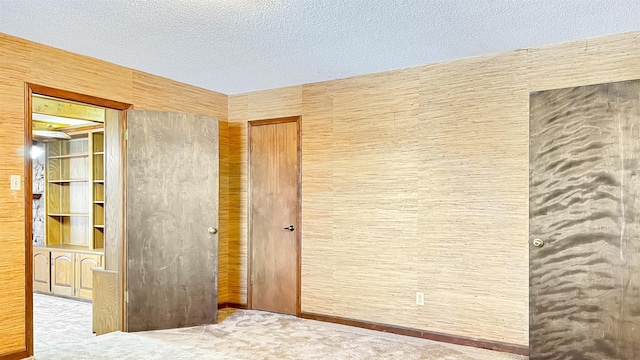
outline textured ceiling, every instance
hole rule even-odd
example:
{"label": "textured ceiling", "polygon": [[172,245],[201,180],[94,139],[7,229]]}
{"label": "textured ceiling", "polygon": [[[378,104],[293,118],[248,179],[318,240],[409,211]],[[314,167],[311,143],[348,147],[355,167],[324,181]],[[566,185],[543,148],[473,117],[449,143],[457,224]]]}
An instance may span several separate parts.
{"label": "textured ceiling", "polygon": [[624,32],[640,29],[640,0],[320,0],[0,0],[0,32],[5,33],[228,94],[308,83],[414,66],[455,59]]}

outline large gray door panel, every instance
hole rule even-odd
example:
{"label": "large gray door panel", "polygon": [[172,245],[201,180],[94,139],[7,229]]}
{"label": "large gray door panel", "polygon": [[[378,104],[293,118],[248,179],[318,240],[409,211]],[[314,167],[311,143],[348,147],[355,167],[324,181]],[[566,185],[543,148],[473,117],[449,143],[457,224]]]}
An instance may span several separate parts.
{"label": "large gray door panel", "polygon": [[183,327],[215,323],[217,312],[217,285],[218,239],[214,230],[218,227],[218,122],[215,117],[145,111],[129,110],[127,114],[126,201],[126,243],[128,303],[126,309],[127,331],[137,331]]}

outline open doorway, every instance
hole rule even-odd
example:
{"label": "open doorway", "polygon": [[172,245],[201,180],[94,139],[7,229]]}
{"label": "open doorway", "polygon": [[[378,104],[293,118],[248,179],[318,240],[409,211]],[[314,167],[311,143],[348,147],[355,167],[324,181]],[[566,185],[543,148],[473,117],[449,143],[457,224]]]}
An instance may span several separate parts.
{"label": "open doorway", "polygon": [[[116,129],[122,128],[123,118],[122,112],[128,105],[33,85],[27,85],[26,99],[25,134],[26,144],[30,146],[30,155],[25,168],[26,224],[27,317],[32,327],[26,338],[30,355],[65,343],[77,343],[94,336],[96,329],[93,308],[97,293],[94,289],[95,271],[104,270],[106,262],[105,245],[107,238],[105,234],[109,224],[107,213],[109,204],[108,193],[110,172],[121,174],[121,162],[110,163],[107,149],[109,140],[107,124],[112,123]],[[119,290],[109,296],[116,299],[111,316],[116,318],[116,328],[120,323],[122,305],[118,298]],[[112,252],[111,262],[117,276],[122,252]],[[111,192],[122,194],[119,183]],[[122,154],[122,147],[111,149],[113,153]],[[116,105],[112,109],[103,105]]]}

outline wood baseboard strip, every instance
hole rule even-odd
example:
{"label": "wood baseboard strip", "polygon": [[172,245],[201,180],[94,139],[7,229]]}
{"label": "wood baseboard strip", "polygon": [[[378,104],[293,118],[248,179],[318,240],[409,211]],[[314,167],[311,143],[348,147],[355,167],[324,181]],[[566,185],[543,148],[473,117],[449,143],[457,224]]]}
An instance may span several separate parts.
{"label": "wood baseboard strip", "polygon": [[468,346],[521,355],[529,356],[529,348],[525,346],[499,342],[457,336],[434,332],[370,322],[332,316],[303,312],[299,314],[301,318],[352,326],[367,329],[420,338],[459,345]]}
{"label": "wood baseboard strip", "polygon": [[223,303],[219,303],[218,305],[218,309],[232,308],[239,309],[248,309],[247,305],[246,304],[242,304],[229,302],[225,302]]}
{"label": "wood baseboard strip", "polygon": [[4,355],[0,354],[0,360],[17,360],[22,359],[29,358],[29,356],[26,350],[21,350],[21,351],[9,353]]}

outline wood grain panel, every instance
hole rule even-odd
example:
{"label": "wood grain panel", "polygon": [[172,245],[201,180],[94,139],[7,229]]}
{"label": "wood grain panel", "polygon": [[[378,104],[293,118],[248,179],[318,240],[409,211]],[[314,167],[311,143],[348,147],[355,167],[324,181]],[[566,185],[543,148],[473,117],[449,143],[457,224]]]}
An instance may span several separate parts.
{"label": "wood grain panel", "polygon": [[230,172],[229,182],[230,200],[229,214],[230,220],[229,257],[229,301],[233,303],[247,304],[247,236],[248,232],[247,223],[248,205],[247,196],[247,121],[252,120],[262,120],[272,118],[294,116],[300,115],[301,109],[301,86],[297,86],[269,91],[262,91],[229,97],[229,126],[230,146],[229,150]]}
{"label": "wood grain panel", "polygon": [[47,293],[50,292],[50,272],[51,268],[50,263],[50,251],[45,249],[39,248],[34,248],[33,251],[33,287],[34,291],[39,291]]}
{"label": "wood grain panel", "polygon": [[[528,345],[528,251],[527,247],[528,201],[528,91],[640,77],[637,61],[640,51],[638,32],[427,66],[399,72],[384,73],[302,86],[303,176],[302,307],[304,311],[378,321],[457,335]],[[388,199],[389,217],[394,219],[388,229],[401,229],[381,240],[376,233],[385,231],[386,221],[367,221],[376,209],[367,209],[376,202],[362,203],[363,211],[347,213],[348,203],[368,193],[367,185],[377,189],[385,180],[380,174],[350,171],[346,163],[365,169],[370,163],[391,165],[386,176],[416,183],[416,188],[396,192],[407,198]],[[259,115],[289,116],[299,109],[291,88],[230,96],[229,119],[245,121]],[[389,145],[375,124],[351,129],[345,122],[354,121],[360,125],[365,120],[384,124],[393,139],[393,126],[407,126],[415,121],[415,110],[406,105],[412,103],[419,107],[418,123],[395,148]],[[361,259],[356,251],[369,237],[380,240],[371,247],[382,245],[383,261],[373,263]],[[377,268],[399,264],[397,298],[388,302],[383,279],[391,272]],[[375,275],[358,284],[345,274],[352,269],[338,270],[341,264],[352,264],[356,272],[372,271]],[[350,161],[352,155],[366,154],[367,132],[373,133],[370,147],[379,149],[381,153]],[[413,303],[416,290],[425,292],[425,307],[416,307]],[[398,165],[385,153],[390,148],[397,153],[407,152]],[[361,179],[366,185],[363,194],[346,186]],[[336,294],[335,289],[353,287],[347,298]],[[243,141],[243,132],[230,133],[230,142]],[[241,216],[247,207],[240,203],[240,214],[230,207],[230,217]],[[410,223],[412,201],[418,204],[414,223]],[[245,250],[230,247],[230,260]],[[404,83],[419,79],[419,84],[409,90]],[[245,156],[230,147],[230,158]],[[398,244],[397,248],[384,248],[389,241]],[[382,194],[394,194],[393,189],[383,189]],[[383,304],[380,309],[369,308],[371,304]]]}
{"label": "wood grain panel", "polygon": [[248,118],[244,120],[254,120],[276,118],[300,115],[302,111],[302,86],[288,87],[265,91],[260,91],[248,93]]}
{"label": "wood grain panel", "polygon": [[[250,122],[250,228],[249,239],[251,246],[250,257],[251,295],[250,304],[251,308],[295,315],[298,311],[298,234],[299,230],[298,215],[299,156],[298,149],[298,117],[292,123],[290,117],[286,123],[284,118],[268,123]],[[296,230],[288,231],[283,228],[293,226]]]}
{"label": "wood grain panel", "polygon": [[117,331],[121,329],[121,317],[119,304],[120,300],[120,277],[119,272],[100,269],[93,269],[93,297],[92,301],[93,305],[93,330],[98,336],[107,333]]}
{"label": "wood grain panel", "polygon": [[[189,112],[193,105],[223,120],[227,117],[227,95],[196,88],[147,75],[144,82],[138,81],[133,87],[133,70],[2,34],[0,34],[0,113],[4,130],[0,133],[0,152],[4,154],[0,160],[0,179],[8,179],[11,174],[24,175],[24,159],[23,155],[24,135],[25,81],[52,88],[73,91],[94,98],[102,98],[152,110],[156,107],[163,111],[168,103],[178,111]],[[0,283],[4,285],[0,296],[0,301],[3,305],[0,314],[0,357],[4,354],[21,352],[26,349],[25,288],[25,201],[23,191],[10,191],[8,186],[0,186],[0,221],[2,228],[0,235]]]}
{"label": "wood grain panel", "polygon": [[247,298],[247,189],[247,123],[229,122],[229,232],[228,251],[229,255],[228,262],[228,301],[234,303],[247,304]]}
{"label": "wood grain panel", "polygon": [[[4,130],[0,133],[0,175],[0,243],[0,283],[2,287],[0,294],[0,303],[2,307],[0,314],[0,356],[26,350],[26,331],[25,310],[26,306],[25,289],[26,282],[25,275],[25,200],[23,191],[11,191],[9,185],[9,175],[25,176],[23,151],[24,137],[24,96],[25,92],[24,81],[29,75],[31,64],[31,45],[19,39],[0,34],[0,121]],[[24,190],[24,184],[20,187]]]}
{"label": "wood grain panel", "polygon": [[527,124],[522,121],[527,115],[526,64],[526,52],[512,52],[504,54],[425,67],[421,77],[420,122],[420,145],[416,154],[420,159],[419,255],[418,286],[425,294],[425,307],[419,309],[416,326],[432,331],[517,344],[527,344],[527,337],[527,211],[521,206],[527,203],[528,190],[521,185],[527,181],[527,167],[523,160],[527,155]]}
{"label": "wood grain panel", "polygon": [[30,69],[30,77],[24,80],[36,84],[73,92],[126,103],[131,103],[132,95],[132,70],[114,64],[35,43],[30,43],[31,47],[32,65]]}
{"label": "wood grain panel", "polygon": [[[407,312],[416,311],[416,319],[401,326],[434,329],[460,336],[479,336],[484,338],[527,345],[527,279],[528,149],[528,92],[639,78],[640,32],[635,32],[422,67],[409,70],[419,80],[419,132],[415,133],[420,142],[416,155],[421,163],[418,196],[419,222],[414,240],[417,257],[416,267],[407,271],[408,278],[417,280],[416,286],[406,287],[411,281],[401,282],[402,302],[412,302],[416,289],[424,289],[427,301],[446,312],[438,312],[409,305]],[[310,228],[303,236],[303,306],[324,314],[343,316],[342,301],[332,290],[341,287],[346,280],[335,281],[333,263],[350,262],[350,243],[333,243],[338,236],[331,217],[328,237],[320,234],[334,205],[328,198],[338,202],[350,201],[349,197],[335,197],[330,149],[346,141],[334,134],[333,125],[338,122],[366,116],[368,104],[377,112],[385,110],[369,99],[367,89],[353,89],[363,96],[338,105],[348,110],[351,104],[363,114],[348,114],[329,125],[327,117],[336,112],[331,100],[342,87],[352,87],[347,79],[335,82],[305,85],[298,96],[298,87],[231,96],[213,95],[215,115],[224,120],[228,110],[229,123],[229,302],[246,304],[246,121],[261,118],[308,114],[318,119],[309,122],[303,117],[303,140],[312,152],[303,151],[303,225]],[[194,89],[188,98],[181,98],[182,86],[163,86],[167,80],[138,74],[135,90],[126,70],[102,72],[102,62],[87,58],[61,55],[67,53],[0,34],[0,98],[4,99],[0,112],[5,129],[0,135],[0,151],[13,155],[0,159],[0,179],[23,172],[23,161],[21,156],[24,82],[31,79],[32,51],[41,52],[36,76],[54,87],[76,89],[80,92],[123,101],[144,109],[187,111],[193,102],[198,109],[206,108],[211,93]],[[0,219],[3,225],[0,259],[0,278],[3,284],[17,284],[0,297],[7,310],[0,315],[0,349],[20,349],[23,343],[23,275],[12,264],[24,262],[23,195],[0,188]],[[389,110],[416,94],[386,86]],[[356,299],[362,307],[349,313],[362,313],[367,305],[378,301],[378,295],[367,294]],[[43,67],[63,67],[68,60],[75,62],[74,72],[55,70],[53,75],[42,74]],[[377,224],[353,229],[365,238],[379,229]],[[456,309],[473,316],[460,326],[453,324],[461,316]],[[437,265],[449,261],[462,261],[460,269],[448,265],[440,270]],[[366,76],[394,78],[403,72],[394,72]],[[370,121],[384,121],[391,125],[395,119],[370,116]],[[374,93],[385,85],[372,80],[369,85]],[[407,250],[401,247],[395,254],[403,260]],[[487,289],[493,289],[498,296],[486,297]],[[507,314],[496,319],[496,308]],[[380,322],[394,323],[391,315]],[[491,307],[488,312],[478,311],[487,304]],[[426,259],[436,261],[423,269]],[[386,309],[397,307],[395,301],[386,305]],[[410,116],[404,116],[401,125],[405,125]],[[398,174],[406,178],[409,169]],[[346,247],[344,257],[338,245]],[[47,64],[53,57],[58,65]],[[389,266],[399,260],[387,259]],[[114,89],[115,81],[124,89]],[[173,97],[185,100],[180,105]],[[455,285],[460,278],[464,286]],[[318,173],[317,181],[309,180]]]}
{"label": "wood grain panel", "polygon": [[301,268],[301,306],[303,311],[333,315],[338,304],[335,298],[334,267],[334,259],[339,251],[333,244],[333,204],[335,200],[333,192],[333,158],[333,137],[335,82],[326,82],[303,86],[302,119],[302,162],[305,166],[302,173],[302,233]]}
{"label": "wood grain panel", "polygon": [[75,253],[70,252],[51,251],[51,290],[53,294],[68,296],[75,296],[75,265],[76,267]]}
{"label": "wood grain panel", "polygon": [[46,98],[38,96],[32,96],[32,109],[33,113],[69,118],[86,120],[91,121],[104,122],[105,112],[104,108],[92,106],[56,99]]}
{"label": "wood grain panel", "polygon": [[640,31],[622,34],[528,49],[527,79],[529,91],[536,91],[628,80],[640,77],[640,66],[637,61],[640,50]]}
{"label": "wood grain panel", "polygon": [[[332,195],[334,199],[332,211],[333,233],[333,249],[340,249],[333,261],[334,299],[340,303],[340,316],[368,321],[399,325],[414,322],[416,317],[415,293],[418,279],[416,270],[418,229],[418,171],[420,162],[417,153],[419,126],[419,72],[415,70],[403,71],[365,76],[336,81],[333,114],[332,165],[333,169]],[[367,306],[360,306],[363,298],[376,300],[367,302]],[[324,249],[324,244],[316,243],[317,249]],[[393,302],[397,305],[392,308],[387,305]]]}
{"label": "wood grain panel", "polygon": [[248,93],[243,95],[238,95],[230,96],[228,102],[229,115],[228,122],[247,122],[249,119],[249,110],[248,105],[249,101],[249,97]]}
{"label": "wood grain panel", "polygon": [[622,82],[538,92],[531,95],[530,129],[530,237],[544,240],[544,247],[530,249],[530,342],[532,359],[635,359],[640,357],[640,344],[634,330],[640,326],[640,245],[638,241],[640,226],[635,218],[640,200],[638,182],[640,163],[640,81]]}
{"label": "wood grain panel", "polygon": [[229,195],[229,124],[225,121],[220,121],[219,124],[219,184],[219,230],[218,234],[219,240],[218,261],[218,303],[228,303],[228,263],[229,253],[228,249],[229,237],[229,206],[230,202]]}
{"label": "wood grain panel", "polygon": [[133,75],[132,95],[134,104],[136,109],[185,113],[212,116],[218,117],[220,121],[227,121],[228,104],[226,95],[188,85],[142,72],[134,70]]}
{"label": "wood grain panel", "polygon": [[124,131],[123,114],[118,111],[108,109],[105,116],[105,156],[106,168],[105,181],[106,187],[96,186],[96,199],[104,199],[105,203],[104,256],[104,269],[112,271],[120,271],[122,267],[122,261],[124,242],[124,193],[125,189],[123,168],[125,160],[123,154]]}
{"label": "wood grain panel", "polygon": [[82,298],[91,300],[93,291],[93,276],[92,269],[100,267],[101,257],[100,255],[84,254],[80,253],[76,255],[76,296]]}
{"label": "wood grain panel", "polygon": [[228,156],[229,166],[228,191],[229,207],[228,241],[227,245],[228,257],[227,261],[228,271],[227,276],[228,290],[227,301],[231,303],[247,304],[247,194],[246,190],[247,168],[247,131],[248,111],[248,95],[229,97],[229,122],[228,126],[229,136],[229,152]]}
{"label": "wood grain panel", "polygon": [[128,301],[126,311],[127,330],[138,331],[184,327],[216,323],[217,309],[218,237],[206,230],[218,227],[218,155],[218,118],[207,116],[137,110],[127,110],[126,194],[126,245]]}

